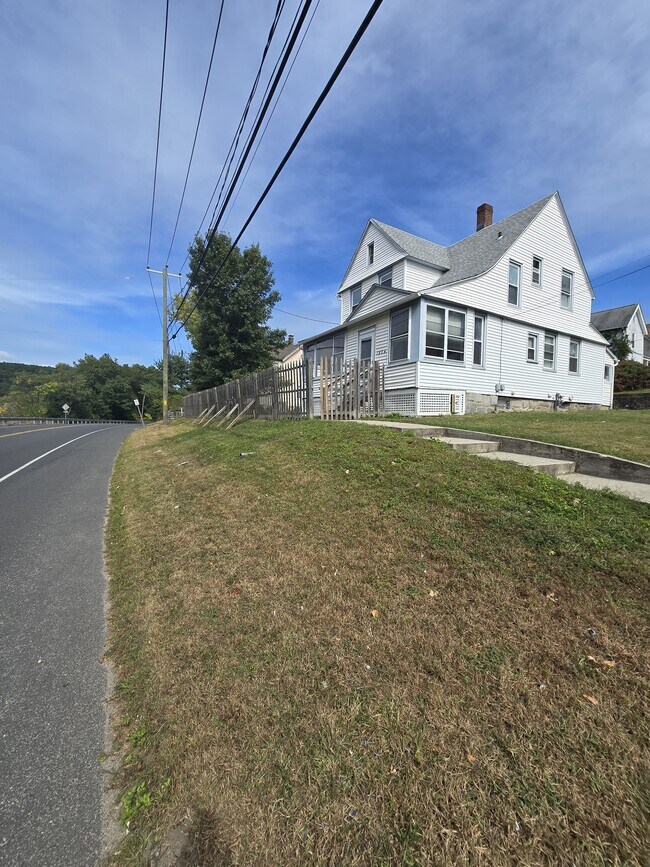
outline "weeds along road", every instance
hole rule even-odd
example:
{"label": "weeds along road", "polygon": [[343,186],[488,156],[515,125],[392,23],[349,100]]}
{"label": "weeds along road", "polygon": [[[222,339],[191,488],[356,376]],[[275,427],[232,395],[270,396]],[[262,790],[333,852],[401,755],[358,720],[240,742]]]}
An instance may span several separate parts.
{"label": "weeds along road", "polygon": [[101,829],[101,774],[99,758],[105,743],[106,672],[101,662],[104,643],[104,612],[103,533],[109,479],[117,450],[133,425],[95,425],[0,427],[0,865],[38,865],[74,867],[94,864],[99,853]]}

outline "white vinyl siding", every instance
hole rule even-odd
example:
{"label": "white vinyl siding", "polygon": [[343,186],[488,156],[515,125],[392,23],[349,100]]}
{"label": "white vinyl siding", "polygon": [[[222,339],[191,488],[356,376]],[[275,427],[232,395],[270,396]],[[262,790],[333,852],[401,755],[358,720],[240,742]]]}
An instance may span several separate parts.
{"label": "white vinyl siding", "polygon": [[430,289],[440,277],[443,272],[439,269],[416,262],[407,259],[404,264],[404,281],[403,288],[415,292]]}
{"label": "white vinyl siding", "polygon": [[387,288],[376,288],[370,297],[366,299],[356,315],[351,318],[352,322],[359,317],[364,317],[374,312],[379,311],[384,308],[389,304],[393,304],[401,300],[406,302],[410,299],[399,291],[399,293]]}
{"label": "white vinyl siding", "polygon": [[543,355],[543,366],[545,370],[552,371],[556,371],[557,345],[557,335],[546,333],[544,334]]}
{"label": "white vinyl siding", "polygon": [[520,306],[521,300],[521,265],[518,263],[510,260],[508,274],[508,305]]}
{"label": "white vinyl siding", "polygon": [[[557,331],[592,342],[600,343],[604,348],[606,344],[590,325],[592,297],[582,265],[568,231],[561,207],[556,198],[552,198],[541,212],[490,271],[471,280],[451,286],[434,286],[430,293],[438,300],[483,310],[489,303],[490,313],[505,316],[542,331],[552,325]],[[522,293],[521,306],[517,308],[507,303],[507,291],[509,260],[530,263],[533,256],[543,256],[543,281],[541,289]],[[559,295],[563,268],[573,273],[573,310],[561,308]]]}
{"label": "white vinyl siding", "polygon": [[572,310],[573,292],[573,274],[569,271],[563,268],[561,279],[561,307],[567,310]]}
{"label": "white vinyl siding", "polygon": [[[370,224],[365,232],[353,257],[347,272],[341,284],[340,291],[348,289],[356,283],[370,279],[370,285],[376,281],[378,273],[404,258],[404,253],[388,239],[386,235],[373,224]],[[368,265],[367,245],[372,242],[374,246],[374,261],[372,265]]]}

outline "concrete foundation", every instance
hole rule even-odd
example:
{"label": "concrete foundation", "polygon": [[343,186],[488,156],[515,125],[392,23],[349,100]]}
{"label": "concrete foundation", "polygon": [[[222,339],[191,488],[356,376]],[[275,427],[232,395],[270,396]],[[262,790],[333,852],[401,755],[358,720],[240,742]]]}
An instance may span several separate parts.
{"label": "concrete foundation", "polygon": [[[465,401],[465,414],[484,414],[498,412],[533,411],[559,411],[554,409],[554,401],[550,399],[544,400],[493,394],[486,394],[466,392]],[[561,411],[596,410],[603,408],[598,404],[591,404],[574,402],[566,405]]]}

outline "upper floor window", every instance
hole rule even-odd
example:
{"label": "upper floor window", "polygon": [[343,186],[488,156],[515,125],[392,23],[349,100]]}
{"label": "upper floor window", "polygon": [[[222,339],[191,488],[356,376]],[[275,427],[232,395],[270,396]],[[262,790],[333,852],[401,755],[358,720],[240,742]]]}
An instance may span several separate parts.
{"label": "upper floor window", "polygon": [[409,308],[391,312],[390,322],[390,361],[404,360],[408,358],[409,326]]}
{"label": "upper floor window", "polygon": [[374,262],[375,257],[374,242],[370,242],[367,246],[367,264],[371,266]]}
{"label": "upper floor window", "polygon": [[562,270],[561,287],[561,307],[570,310],[572,307],[573,285],[573,273],[564,269]]}
{"label": "upper floor window", "polygon": [[425,354],[431,357],[460,362],[464,362],[465,330],[465,313],[449,310],[431,305],[427,305]]}
{"label": "upper floor window", "polygon": [[544,338],[544,342],[543,365],[544,369],[554,371],[556,368],[556,354],[557,336],[554,334],[545,333]]}
{"label": "upper floor window", "polygon": [[532,263],[532,282],[534,285],[541,286],[542,278],[542,259],[539,257],[533,256]]}
{"label": "upper floor window", "polygon": [[351,312],[353,312],[359,305],[361,301],[361,285],[357,285],[351,289]]}
{"label": "upper floor window", "polygon": [[580,341],[575,339],[570,339],[569,346],[569,373],[579,374]]}
{"label": "upper floor window", "polygon": [[473,355],[473,364],[479,366],[483,366],[484,362],[485,332],[485,316],[475,315],[474,322]]}
{"label": "upper floor window", "polygon": [[384,286],[392,286],[392,280],[393,272],[392,268],[390,268],[378,274],[378,281],[379,285]]}
{"label": "upper floor window", "polygon": [[538,335],[529,331],[527,341],[527,361],[530,362],[537,363],[538,359]]}
{"label": "upper floor window", "polygon": [[508,303],[514,305],[519,306],[520,302],[521,269],[521,266],[517,263],[510,261],[509,266],[508,299]]}

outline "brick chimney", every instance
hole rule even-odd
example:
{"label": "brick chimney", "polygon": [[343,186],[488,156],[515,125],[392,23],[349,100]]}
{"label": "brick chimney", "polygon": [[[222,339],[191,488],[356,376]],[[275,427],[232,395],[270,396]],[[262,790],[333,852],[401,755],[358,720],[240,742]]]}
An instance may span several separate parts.
{"label": "brick chimney", "polygon": [[479,231],[484,228],[492,225],[493,211],[493,206],[487,203],[482,203],[477,209],[477,223],[476,230]]}

